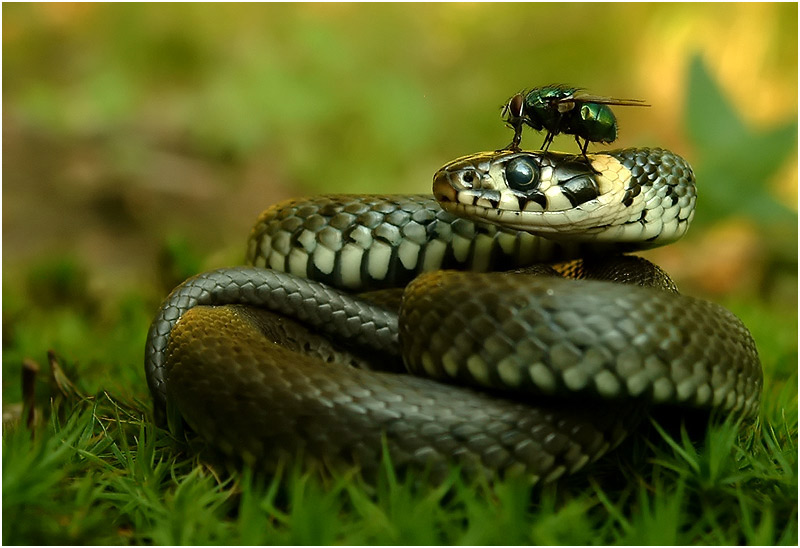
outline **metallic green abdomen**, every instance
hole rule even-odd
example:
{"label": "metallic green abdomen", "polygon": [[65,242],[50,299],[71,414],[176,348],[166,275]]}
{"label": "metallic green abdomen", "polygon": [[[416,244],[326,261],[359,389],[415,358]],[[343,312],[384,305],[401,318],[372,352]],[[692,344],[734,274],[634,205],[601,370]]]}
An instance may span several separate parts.
{"label": "metallic green abdomen", "polygon": [[590,141],[595,142],[612,142],[616,140],[617,134],[617,124],[616,119],[611,109],[605,105],[592,103],[582,105],[580,112],[580,126],[579,131],[566,131],[566,133],[572,133],[581,135]]}

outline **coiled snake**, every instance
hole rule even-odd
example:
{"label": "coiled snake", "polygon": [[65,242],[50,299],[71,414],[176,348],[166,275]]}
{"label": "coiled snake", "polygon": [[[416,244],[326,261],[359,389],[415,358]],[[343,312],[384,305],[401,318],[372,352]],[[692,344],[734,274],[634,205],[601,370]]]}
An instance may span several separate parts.
{"label": "coiled snake", "polygon": [[[754,342],[742,322],[721,306],[677,294],[667,275],[649,262],[620,253],[671,243],[685,233],[694,213],[695,191],[692,169],[682,158],[662,149],[628,149],[582,156],[542,152],[500,151],[459,158],[442,167],[434,176],[434,196],[332,196],[283,203],[264,211],[249,237],[248,267],[223,269],[194,276],[175,289],[164,302],[147,335],[145,369],[156,407],[184,421],[214,445],[251,463],[268,464],[283,456],[303,455],[330,463],[355,462],[369,471],[387,448],[394,463],[444,471],[450,464],[549,481],[583,467],[617,445],[653,405],[711,408],[747,416],[757,411],[762,375]],[[533,267],[524,272],[485,272],[516,269],[545,262],[556,266]],[[398,293],[384,288],[406,286],[398,312]],[[418,377],[397,372],[404,365]],[[355,295],[371,288],[385,291]]]}

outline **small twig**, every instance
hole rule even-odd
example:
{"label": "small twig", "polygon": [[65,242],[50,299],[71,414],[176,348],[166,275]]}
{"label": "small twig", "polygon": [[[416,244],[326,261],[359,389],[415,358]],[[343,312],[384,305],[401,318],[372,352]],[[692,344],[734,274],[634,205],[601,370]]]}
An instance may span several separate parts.
{"label": "small twig", "polygon": [[69,378],[65,373],[60,365],[58,358],[53,350],[48,350],[48,359],[50,367],[50,377],[52,386],[56,388],[61,395],[65,398],[76,397],[81,399],[86,397]]}
{"label": "small twig", "polygon": [[36,389],[35,384],[40,368],[37,362],[29,358],[24,358],[22,365],[22,389],[23,411],[23,417],[26,425],[31,431],[33,437],[33,429],[35,422],[35,399]]}

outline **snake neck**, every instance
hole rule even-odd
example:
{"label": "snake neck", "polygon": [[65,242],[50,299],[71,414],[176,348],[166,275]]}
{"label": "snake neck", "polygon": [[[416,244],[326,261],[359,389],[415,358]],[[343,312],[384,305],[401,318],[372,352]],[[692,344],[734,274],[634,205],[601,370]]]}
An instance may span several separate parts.
{"label": "snake neck", "polygon": [[568,242],[556,242],[524,232],[460,218],[442,209],[432,196],[420,195],[363,196],[359,195],[326,195],[302,200],[291,200],[275,205],[264,212],[253,229],[248,242],[247,264],[283,271],[345,289],[355,291],[403,286],[423,272],[445,269],[480,271],[503,270],[575,257],[581,254],[580,247]]}

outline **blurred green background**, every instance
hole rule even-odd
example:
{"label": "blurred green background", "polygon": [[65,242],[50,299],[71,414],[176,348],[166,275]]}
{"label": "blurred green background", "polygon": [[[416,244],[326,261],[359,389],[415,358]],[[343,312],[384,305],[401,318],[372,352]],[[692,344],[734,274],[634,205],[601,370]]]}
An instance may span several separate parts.
{"label": "blurred green background", "polygon": [[[174,283],[197,270],[239,263],[250,226],[264,207],[291,196],[328,192],[428,192],[433,171],[454,157],[507,145],[512,133],[500,120],[500,107],[510,95],[523,88],[557,82],[581,86],[596,94],[648,100],[650,108],[617,108],[621,146],[662,146],[685,156],[696,169],[700,195],[695,225],[683,242],[646,254],[674,275],[684,292],[709,297],[738,311],[758,307],[748,317],[785,317],[796,356],[797,262],[797,4],[694,4],[155,4],[3,4],[3,335],[5,386],[23,357],[53,348],[86,364],[116,361],[139,372],[147,317]],[[543,137],[527,130],[522,146],[537,148]],[[559,137],[552,149],[577,150],[571,137]]]}

